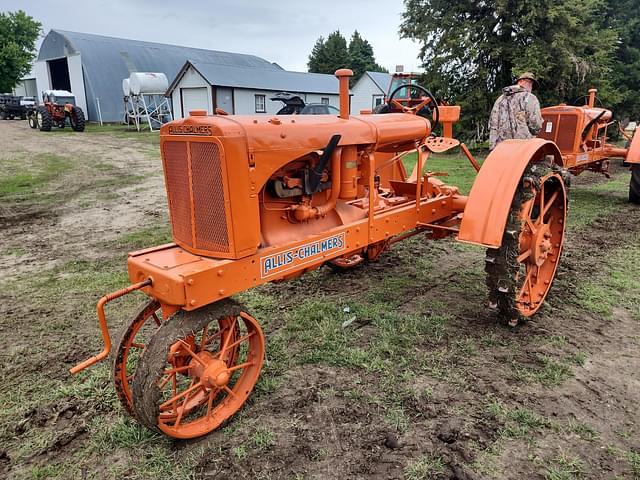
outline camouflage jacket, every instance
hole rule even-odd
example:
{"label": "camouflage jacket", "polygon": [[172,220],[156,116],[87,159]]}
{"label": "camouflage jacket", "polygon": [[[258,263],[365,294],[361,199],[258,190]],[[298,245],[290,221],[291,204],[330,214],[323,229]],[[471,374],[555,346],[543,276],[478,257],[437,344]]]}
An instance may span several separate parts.
{"label": "camouflage jacket", "polygon": [[531,138],[541,130],[543,120],[541,115],[539,102],[536,96],[517,85],[503,88],[503,93],[496,101],[492,109],[489,123],[490,135],[490,149],[494,148],[500,142],[507,139],[526,139]]}

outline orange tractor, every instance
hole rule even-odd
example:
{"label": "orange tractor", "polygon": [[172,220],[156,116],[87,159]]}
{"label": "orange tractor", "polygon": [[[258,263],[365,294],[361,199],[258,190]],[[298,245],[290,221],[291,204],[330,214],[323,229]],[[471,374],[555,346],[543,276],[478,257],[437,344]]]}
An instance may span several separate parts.
{"label": "orange tractor", "polygon": [[608,127],[613,124],[611,110],[595,107],[597,89],[590,89],[587,104],[581,107],[571,106],[563,104],[542,109],[542,113],[544,121],[542,129],[538,136],[556,143],[562,154],[564,168],[568,169],[572,174],[577,175],[586,170],[601,173],[608,177],[609,159],[617,157],[625,159],[625,163],[629,165],[631,170],[631,175],[629,191],[629,201],[640,205],[640,135],[638,127],[632,135],[628,135],[619,127],[621,134],[625,137],[629,144],[628,148],[620,148],[608,143],[607,132]]}
{"label": "orange tractor", "polygon": [[[330,262],[345,269],[375,259],[396,242],[420,233],[433,240],[453,235],[458,240],[487,248],[487,269],[491,303],[509,323],[534,314],[541,306],[553,281],[562,250],[565,232],[567,203],[563,154],[552,140],[505,141],[487,157],[468,197],[427,171],[430,154],[460,145],[450,135],[452,123],[458,119],[459,107],[437,106],[429,93],[413,106],[399,105],[402,113],[350,115],[349,109],[349,70],[339,70],[340,115],[278,116],[207,115],[205,111],[192,111],[189,117],[168,123],[161,128],[161,150],[174,243],[129,253],[128,264],[131,286],[102,297],[96,307],[105,347],[101,353],[70,369],[74,374],[107,357],[113,348],[104,309],[106,303],[138,289],[150,297],[124,329],[114,349],[113,371],[116,390],[125,409],[143,424],[175,438],[191,438],[210,433],[241,408],[257,382],[265,354],[265,340],[258,321],[231,296],[258,285],[295,278]],[[400,159],[409,152],[417,152],[417,165],[408,175]],[[448,137],[431,137],[433,117],[439,118]],[[428,118],[415,114],[433,109]]]}

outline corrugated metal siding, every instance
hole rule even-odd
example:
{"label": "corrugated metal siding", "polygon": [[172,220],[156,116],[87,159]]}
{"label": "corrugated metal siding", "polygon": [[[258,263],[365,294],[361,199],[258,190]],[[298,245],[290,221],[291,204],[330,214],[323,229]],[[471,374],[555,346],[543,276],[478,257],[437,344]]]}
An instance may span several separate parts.
{"label": "corrugated metal siding", "polygon": [[100,98],[103,120],[108,121],[118,121],[122,119],[123,113],[122,90],[121,85],[122,79],[128,77],[132,70],[158,72],[165,73],[170,80],[174,78],[187,60],[248,68],[259,68],[263,71],[283,71],[280,67],[256,56],[184,47],[58,30],[51,30],[44,39],[38,55],[38,62],[75,54],[81,52],[89,119],[97,119],[95,97]]}

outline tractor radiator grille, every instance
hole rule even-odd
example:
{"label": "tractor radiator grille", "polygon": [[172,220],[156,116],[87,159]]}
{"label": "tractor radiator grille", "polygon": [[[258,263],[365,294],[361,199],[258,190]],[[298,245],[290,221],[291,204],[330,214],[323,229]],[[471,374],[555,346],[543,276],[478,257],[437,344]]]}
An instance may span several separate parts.
{"label": "tractor radiator grille", "polygon": [[217,143],[207,142],[188,142],[166,141],[163,146],[163,159],[173,233],[175,240],[198,251],[212,253],[229,253],[229,240],[225,200],[225,193],[222,163],[222,153]]}
{"label": "tractor radiator grille", "polygon": [[[578,118],[576,115],[562,115],[555,113],[553,114],[543,114],[543,126],[539,137],[549,140],[554,141],[562,153],[573,152]],[[547,132],[546,129],[548,122],[552,123],[553,127],[551,132]]]}
{"label": "tractor radiator grille", "polygon": [[229,248],[223,179],[220,153],[218,145],[214,143],[191,143],[191,163],[192,169],[195,228],[196,247],[200,249],[229,252]]}
{"label": "tractor radiator grille", "polygon": [[574,144],[576,136],[576,132],[578,117],[575,115],[561,115],[557,135],[556,144],[562,152],[572,152],[574,148]]}
{"label": "tractor radiator grille", "polygon": [[189,182],[189,174],[187,154],[187,142],[165,142],[163,159],[168,196],[168,200],[173,233],[175,239],[192,246],[191,209],[191,204]]}

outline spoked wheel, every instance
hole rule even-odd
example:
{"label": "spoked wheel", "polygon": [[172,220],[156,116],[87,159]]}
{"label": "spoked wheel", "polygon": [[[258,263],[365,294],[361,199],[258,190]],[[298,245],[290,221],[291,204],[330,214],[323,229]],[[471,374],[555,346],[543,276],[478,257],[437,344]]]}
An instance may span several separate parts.
{"label": "spoked wheel", "polygon": [[153,334],[161,324],[162,315],[160,309],[160,304],[156,300],[152,300],[140,308],[138,312],[129,323],[123,329],[115,352],[113,366],[113,374],[116,392],[123,406],[129,413],[133,414],[131,391],[131,383],[142,353]]}
{"label": "spoked wheel", "polygon": [[486,267],[490,306],[497,309],[508,325],[515,326],[519,319],[532,316],[541,306],[552,284],[562,251],[566,224],[567,196],[563,174],[558,168],[534,162],[525,171],[512,203],[501,247],[487,250]]}
{"label": "spoked wheel", "polygon": [[224,300],[192,312],[179,311],[170,321],[162,323],[144,351],[133,381],[133,410],[139,421],[149,427],[176,438],[192,438],[207,434],[217,428],[241,408],[251,392],[259,376],[264,357],[264,338],[260,327],[256,320],[242,309],[240,305],[230,300]]}

